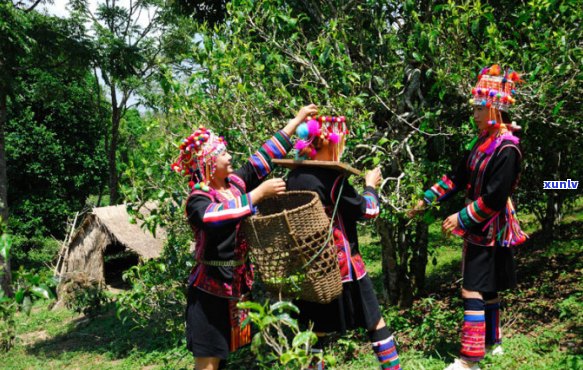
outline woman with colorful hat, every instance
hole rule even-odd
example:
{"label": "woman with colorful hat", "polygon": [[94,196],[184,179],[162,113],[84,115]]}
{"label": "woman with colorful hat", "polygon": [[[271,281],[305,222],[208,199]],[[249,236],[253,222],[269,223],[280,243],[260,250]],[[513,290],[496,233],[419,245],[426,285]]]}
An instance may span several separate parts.
{"label": "woman with colorful hat", "polygon": [[521,153],[518,137],[512,134],[521,127],[509,122],[507,110],[514,102],[516,84],[520,81],[519,75],[511,70],[502,71],[498,64],[481,70],[470,101],[474,108],[474,120],[480,132],[470,152],[466,154],[455,171],[444,176],[425,193],[425,199],[420,201],[413,210],[408,213],[410,217],[422,211],[427,204],[444,201],[460,190],[465,191],[467,206],[443,220],[442,229],[445,234],[452,232],[464,239],[462,262],[463,285],[464,319],[461,329],[461,346],[460,357],[446,369],[478,369],[478,362],[483,359],[488,348],[494,355],[501,354],[500,307],[498,292],[516,287],[516,271],[512,247],[523,243],[527,237],[520,228],[511,197],[517,185],[520,171]]}
{"label": "woman with colorful hat", "polygon": [[[349,183],[345,173],[333,168],[308,166],[299,167],[290,172],[287,183],[288,190],[309,190],[317,193],[333,223],[333,240],[337,250],[337,255],[343,284],[343,291],[340,297],[327,304],[322,304],[300,300],[295,302],[300,310],[299,321],[305,324],[313,323],[313,329],[321,340],[316,346],[314,352],[321,352],[322,342],[326,333],[339,332],[359,328],[367,330],[374,351],[378,359],[381,369],[400,369],[400,363],[393,336],[382,317],[378,301],[370,278],[367,274],[366,269],[358,248],[357,221],[376,218],[380,212],[378,195],[376,191],[382,179],[379,167],[365,174],[365,189],[361,194]],[[348,131],[345,117],[322,116],[311,119],[297,129],[296,133],[301,139],[295,145],[300,157],[305,159],[332,162],[338,162],[342,155]],[[313,368],[324,369],[323,362],[319,361]],[[334,214],[335,205],[338,211]]]}
{"label": "woman with colorful hat", "polygon": [[297,126],[308,117],[317,113],[317,107],[312,104],[301,109],[293,119],[270,139],[238,170],[233,170],[225,140],[206,128],[200,127],[180,144],[180,156],[172,166],[173,171],[189,176],[192,191],[186,203],[186,216],[195,236],[196,244],[195,254],[196,264],[190,273],[186,313],[186,326],[187,346],[196,359],[195,370],[213,370],[223,366],[229,353],[251,341],[250,325],[242,326],[246,313],[235,305],[249,293],[253,280],[253,272],[247,257],[247,247],[239,227],[241,220],[255,212],[254,205],[263,199],[283,193],[286,185],[282,179],[264,180],[272,169],[272,159],[284,157],[292,146],[290,138]]}

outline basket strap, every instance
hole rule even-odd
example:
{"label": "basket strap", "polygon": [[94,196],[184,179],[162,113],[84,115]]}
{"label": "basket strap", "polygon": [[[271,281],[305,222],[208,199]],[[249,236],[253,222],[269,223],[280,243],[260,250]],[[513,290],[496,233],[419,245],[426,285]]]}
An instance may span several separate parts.
{"label": "basket strap", "polygon": [[319,250],[311,257],[309,261],[304,264],[300,269],[304,269],[310,265],[324,250],[327,246],[333,233],[333,226],[335,217],[337,213],[338,208],[346,179],[346,177],[344,177],[341,184],[337,199],[336,200],[333,212],[330,223],[328,235],[325,242]]}

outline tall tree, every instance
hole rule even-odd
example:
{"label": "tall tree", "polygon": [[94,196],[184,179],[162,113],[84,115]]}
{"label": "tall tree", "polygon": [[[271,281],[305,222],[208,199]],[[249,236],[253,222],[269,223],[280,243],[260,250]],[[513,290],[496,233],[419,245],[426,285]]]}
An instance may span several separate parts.
{"label": "tall tree", "polygon": [[[91,10],[87,0],[72,0],[73,17],[83,24],[89,23],[97,55],[94,62],[108,91],[111,104],[111,123],[106,140],[106,148],[108,155],[108,167],[110,204],[115,204],[118,200],[119,172],[118,163],[118,148],[120,140],[120,122],[130,108],[136,104],[129,101],[141,94],[140,90],[147,93],[160,58],[185,45],[181,37],[190,37],[175,31],[179,25],[177,20],[161,0],[131,0],[127,2],[112,0],[99,1],[95,11]],[[167,35],[181,36],[170,40]]]}
{"label": "tall tree", "polygon": [[[7,192],[8,184],[6,166],[5,131],[7,119],[7,101],[12,92],[15,76],[20,68],[20,59],[26,55],[33,41],[27,34],[29,23],[26,14],[30,12],[38,5],[40,1],[30,3],[23,1],[13,2],[0,2],[0,222],[6,223],[8,219],[8,205]],[[5,259],[0,254],[0,287],[6,294],[11,295],[10,284],[11,280],[10,261]]]}
{"label": "tall tree", "polygon": [[[35,7],[42,3],[42,0],[28,1],[0,2],[0,203],[0,212],[3,222],[7,222],[9,214],[8,201],[8,188],[6,146],[6,129],[10,118],[8,114],[9,106],[14,98],[21,77],[33,69],[39,67],[45,69],[56,68],[65,64],[87,65],[87,58],[82,59],[82,55],[87,56],[90,49],[82,36],[80,29],[69,22],[62,21],[56,18],[44,16],[35,11]],[[9,291],[10,275],[9,261],[0,260],[4,272],[2,276],[2,288]]]}

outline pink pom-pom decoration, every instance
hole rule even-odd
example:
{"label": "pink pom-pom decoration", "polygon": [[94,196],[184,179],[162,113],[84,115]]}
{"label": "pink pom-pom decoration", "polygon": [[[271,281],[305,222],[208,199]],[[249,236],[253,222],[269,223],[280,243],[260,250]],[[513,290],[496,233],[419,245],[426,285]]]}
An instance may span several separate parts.
{"label": "pink pom-pom decoration", "polygon": [[316,157],[317,153],[316,149],[314,148],[313,147],[309,155],[310,158],[313,159]]}
{"label": "pink pom-pom decoration", "polygon": [[306,141],[302,140],[298,140],[295,144],[294,146],[296,150],[300,151],[307,147],[308,145],[308,143]]}
{"label": "pink pom-pom decoration", "polygon": [[307,122],[308,131],[310,136],[315,136],[319,135],[320,131],[320,124],[315,120],[313,119]]}
{"label": "pink pom-pom decoration", "polygon": [[337,144],[339,142],[340,138],[338,134],[334,133],[330,133],[328,136],[328,140],[332,143]]}

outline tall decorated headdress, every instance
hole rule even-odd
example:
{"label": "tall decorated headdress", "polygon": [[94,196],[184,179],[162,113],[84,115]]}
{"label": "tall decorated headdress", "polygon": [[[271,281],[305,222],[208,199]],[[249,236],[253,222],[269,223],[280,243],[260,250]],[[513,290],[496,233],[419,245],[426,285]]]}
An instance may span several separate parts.
{"label": "tall decorated headdress", "polygon": [[[338,161],[340,156],[344,149],[346,137],[349,133],[346,122],[345,116],[318,116],[316,117],[309,117],[304,123],[300,124],[296,130],[296,134],[300,139],[294,144],[297,151],[297,157],[301,157],[309,159],[314,159],[316,155],[316,149],[313,142],[317,140],[327,141],[333,151],[332,156],[334,161]],[[301,156],[300,153],[305,153],[305,155]]]}
{"label": "tall decorated headdress", "polygon": [[195,132],[183,140],[179,147],[180,153],[175,162],[171,165],[171,169],[176,172],[185,176],[190,176],[191,181],[188,183],[193,189],[209,191],[209,184],[213,177],[216,170],[216,158],[225,150],[227,144],[223,137],[216,136],[210,129],[200,126]]}
{"label": "tall decorated headdress", "polygon": [[[514,95],[516,94],[516,84],[521,81],[520,76],[517,72],[510,69],[502,71],[499,65],[495,64],[490,67],[483,68],[478,75],[478,83],[472,90],[472,99],[470,99],[470,103],[477,106],[483,106],[491,110],[496,109],[500,111],[508,111],[511,105],[516,102]],[[492,123],[491,119],[489,124],[499,124],[503,122],[499,121]],[[492,118],[496,120],[495,114],[492,114]]]}
{"label": "tall decorated headdress", "polygon": [[[502,70],[498,64],[495,64],[490,67],[486,67],[481,70],[478,76],[478,84],[471,90],[472,98],[469,100],[471,105],[484,107],[488,109],[488,125],[493,128],[500,128],[505,127],[512,131],[520,130],[520,127],[503,121],[501,112],[507,112],[516,101],[514,96],[516,93],[516,84],[522,82],[519,74],[511,69]],[[484,152],[490,152],[495,145],[495,138],[491,137],[480,146],[480,150]]]}

